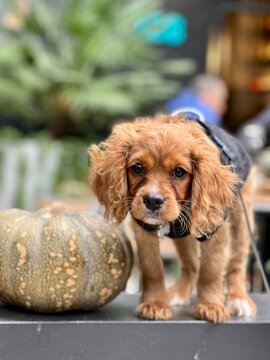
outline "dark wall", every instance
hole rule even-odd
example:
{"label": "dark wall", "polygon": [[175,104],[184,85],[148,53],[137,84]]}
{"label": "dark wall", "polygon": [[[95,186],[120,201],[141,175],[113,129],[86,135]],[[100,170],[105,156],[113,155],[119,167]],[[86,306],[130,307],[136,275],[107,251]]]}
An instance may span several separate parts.
{"label": "dark wall", "polygon": [[178,11],[186,17],[188,21],[188,39],[185,45],[175,48],[167,48],[166,51],[168,57],[192,57],[197,63],[197,72],[203,72],[205,68],[206,51],[208,34],[211,22],[218,8],[225,3],[236,3],[240,1],[236,0],[232,1],[210,0],[165,0],[165,10],[170,11]]}

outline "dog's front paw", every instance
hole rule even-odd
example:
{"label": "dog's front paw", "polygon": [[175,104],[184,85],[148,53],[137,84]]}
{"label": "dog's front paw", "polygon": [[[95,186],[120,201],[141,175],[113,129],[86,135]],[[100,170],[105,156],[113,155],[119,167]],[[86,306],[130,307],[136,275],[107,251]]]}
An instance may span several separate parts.
{"label": "dog's front paw", "polygon": [[252,299],[250,297],[246,296],[246,297],[239,298],[229,297],[227,301],[227,305],[230,313],[231,315],[246,318],[250,318],[255,316],[256,312],[256,306]]}
{"label": "dog's front paw", "polygon": [[228,320],[229,318],[229,313],[226,308],[222,305],[213,303],[206,303],[198,302],[195,308],[195,316],[197,319],[210,321],[214,323],[221,323]]}
{"label": "dog's front paw", "polygon": [[172,316],[172,312],[170,308],[166,303],[156,302],[141,302],[143,303],[139,304],[136,310],[136,315],[140,318],[152,320],[166,320],[171,318]]}

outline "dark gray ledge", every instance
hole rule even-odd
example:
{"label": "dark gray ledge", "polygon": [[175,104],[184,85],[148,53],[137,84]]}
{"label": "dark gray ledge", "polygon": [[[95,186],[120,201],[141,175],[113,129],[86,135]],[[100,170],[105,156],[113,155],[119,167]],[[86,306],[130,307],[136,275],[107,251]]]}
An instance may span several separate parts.
{"label": "dark gray ledge", "polygon": [[194,320],[192,316],[192,306],[183,307],[175,310],[174,317],[171,321],[150,321],[138,320],[133,313],[138,301],[138,297],[122,294],[109,304],[93,312],[81,312],[50,315],[38,314],[10,307],[0,302],[0,360],[7,360],[93,360],[160,360],[237,360],[266,360],[270,359],[270,296],[265,294],[252,295],[258,306],[258,313],[255,319],[250,320],[232,319],[224,324],[215,325],[207,322]]}

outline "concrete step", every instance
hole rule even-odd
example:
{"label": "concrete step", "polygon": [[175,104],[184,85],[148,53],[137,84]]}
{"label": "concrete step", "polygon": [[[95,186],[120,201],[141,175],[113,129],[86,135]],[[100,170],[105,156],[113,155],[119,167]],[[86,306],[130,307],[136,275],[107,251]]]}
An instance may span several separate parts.
{"label": "concrete step", "polygon": [[258,307],[258,312],[255,319],[246,320],[232,318],[228,323],[215,325],[207,322],[194,320],[192,316],[193,305],[179,308],[175,310],[173,319],[168,321],[152,321],[138,320],[134,314],[134,310],[139,300],[138,296],[133,295],[121,294],[113,301],[102,308],[91,312],[78,312],[48,315],[29,312],[0,303],[0,360],[96,360],[216,360],[266,360],[270,359],[270,296],[266,294],[256,294],[252,296]]}

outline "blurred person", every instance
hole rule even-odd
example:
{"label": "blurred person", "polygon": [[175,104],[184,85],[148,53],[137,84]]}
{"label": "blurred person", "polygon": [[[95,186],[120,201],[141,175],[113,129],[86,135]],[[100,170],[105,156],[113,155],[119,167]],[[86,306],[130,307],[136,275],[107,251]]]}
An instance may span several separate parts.
{"label": "blurred person", "polygon": [[256,156],[261,150],[267,146],[270,146],[270,104],[260,112],[252,118],[248,120],[242,125],[240,127],[236,133],[236,135],[246,149],[252,156]]}
{"label": "blurred person", "polygon": [[222,125],[222,117],[227,109],[228,91],[226,83],[218,76],[210,74],[199,74],[192,79],[187,88],[184,89],[169,101],[166,105],[167,112],[173,114],[184,111],[191,111],[197,113],[201,118],[209,123],[220,126]]}

